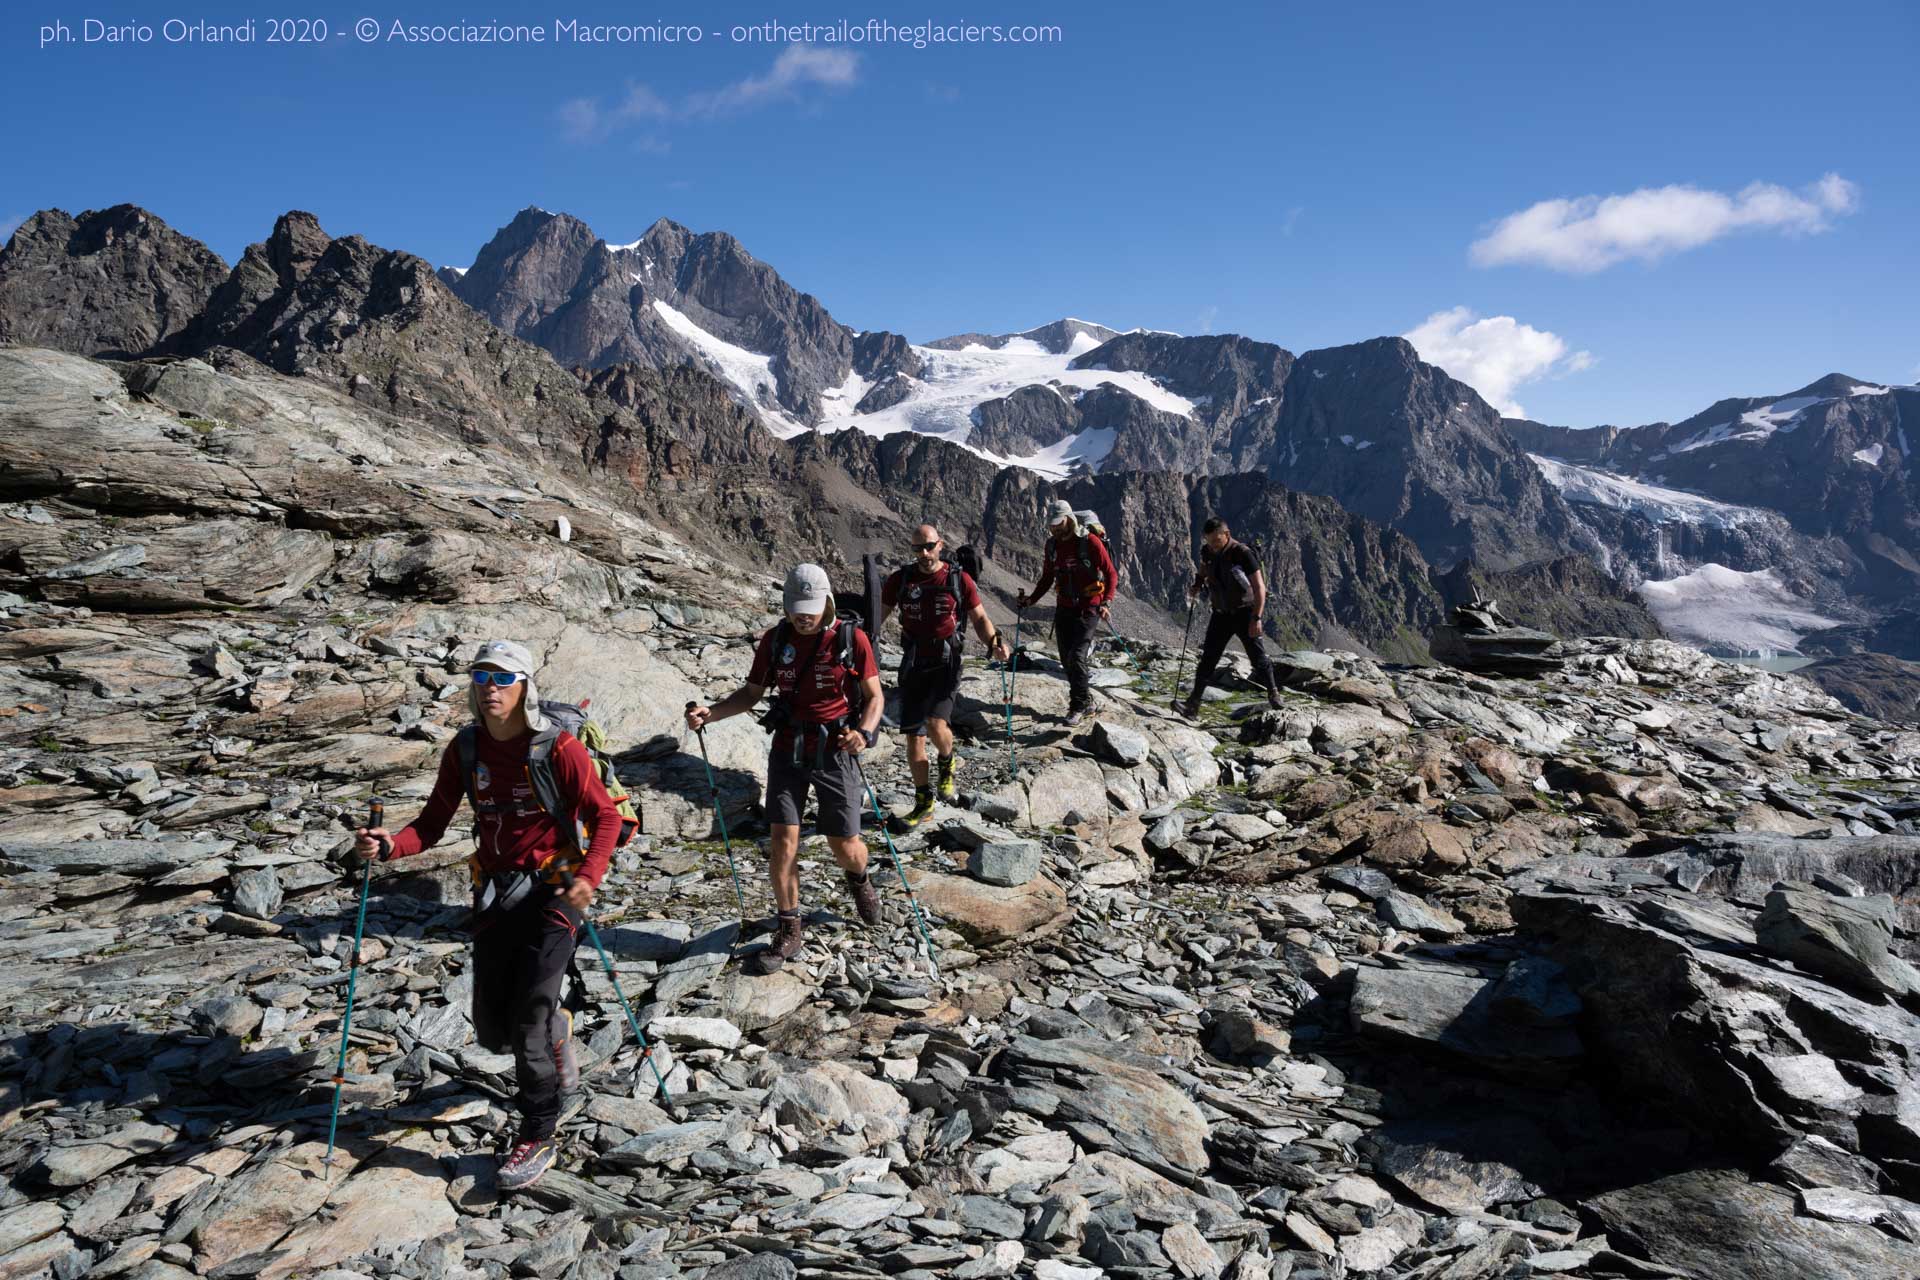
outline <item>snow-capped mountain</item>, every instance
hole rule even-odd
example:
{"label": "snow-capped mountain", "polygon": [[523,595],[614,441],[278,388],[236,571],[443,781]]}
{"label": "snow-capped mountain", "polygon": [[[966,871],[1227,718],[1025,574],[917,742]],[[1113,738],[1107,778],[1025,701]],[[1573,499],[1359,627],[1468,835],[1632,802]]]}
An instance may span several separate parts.
{"label": "snow-capped mountain", "polygon": [[1506,426],[1609,550],[1617,573],[1639,584],[1641,595],[1671,631],[1724,652],[1794,652],[1809,633],[1866,617],[1876,604],[1894,604],[1920,596],[1920,493],[1906,421],[1920,421],[1920,391],[1833,374],[1788,395],[1727,399],[1680,423],[1579,430],[1508,419]]}

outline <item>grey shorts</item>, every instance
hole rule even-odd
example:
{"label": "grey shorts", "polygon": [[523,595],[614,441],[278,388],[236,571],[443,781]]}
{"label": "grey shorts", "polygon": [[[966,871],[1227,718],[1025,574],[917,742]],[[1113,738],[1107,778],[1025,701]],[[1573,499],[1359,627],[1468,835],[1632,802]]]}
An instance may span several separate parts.
{"label": "grey shorts", "polygon": [[960,654],[956,651],[951,662],[921,669],[903,669],[898,673],[899,713],[902,735],[910,737],[926,736],[926,721],[933,719],[950,722],[962,670]]}
{"label": "grey shorts", "polygon": [[794,765],[790,750],[776,749],[770,755],[764,808],[770,824],[800,826],[811,786],[817,806],[817,833],[830,837],[857,836],[860,832],[865,790],[853,756],[828,748],[819,757],[807,756],[802,764]]}

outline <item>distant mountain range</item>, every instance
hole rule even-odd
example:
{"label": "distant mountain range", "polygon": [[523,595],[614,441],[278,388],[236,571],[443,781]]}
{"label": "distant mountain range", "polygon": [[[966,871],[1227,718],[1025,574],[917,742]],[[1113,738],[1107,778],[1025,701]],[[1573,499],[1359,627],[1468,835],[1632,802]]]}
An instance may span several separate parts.
{"label": "distant mountain range", "polygon": [[[126,206],[74,217],[53,209],[33,216],[0,253],[0,340],[119,358],[235,349],[284,371],[343,379],[362,397],[474,439],[533,449],[577,448],[589,465],[620,466],[641,490],[678,476],[682,513],[710,506],[722,524],[742,512],[740,495],[783,473],[791,480],[821,466],[901,488],[882,499],[900,509],[944,507],[949,484],[964,495],[951,518],[985,538],[1011,514],[1009,476],[1073,483],[1071,491],[1158,522],[1176,515],[1158,474],[1186,496],[1190,526],[1210,503],[1236,508],[1276,545],[1299,529],[1306,508],[1260,495],[1322,495],[1381,533],[1349,536],[1382,549],[1404,536],[1418,570],[1386,551],[1343,572],[1395,580],[1392,624],[1361,621],[1337,590],[1304,605],[1314,631],[1343,630],[1365,645],[1419,630],[1444,603],[1443,583],[1508,581],[1575,598],[1535,601],[1562,624],[1651,632],[1643,601],[1673,634],[1725,652],[1793,652],[1807,633],[1838,625],[1867,626],[1920,591],[1920,517],[1908,431],[1920,392],[1831,375],[1789,395],[1728,400],[1682,423],[1580,431],[1501,417],[1477,394],[1392,337],[1299,354],[1237,334],[1192,337],[1064,319],[1016,334],[965,333],[917,344],[896,333],[851,330],[728,235],[657,221],[637,241],[613,245],[569,215],[524,209],[461,271],[323,232],[309,214],[289,214],[234,267],[148,213]],[[1179,520],[1137,545],[1129,568],[1158,606],[1178,607],[1158,566],[1185,563]],[[1315,512],[1300,545],[1326,548],[1337,521]],[[686,482],[706,492],[733,485],[734,498],[687,503]],[[844,552],[863,535],[843,521],[829,535]],[[1538,570],[1582,560],[1601,573]]]}

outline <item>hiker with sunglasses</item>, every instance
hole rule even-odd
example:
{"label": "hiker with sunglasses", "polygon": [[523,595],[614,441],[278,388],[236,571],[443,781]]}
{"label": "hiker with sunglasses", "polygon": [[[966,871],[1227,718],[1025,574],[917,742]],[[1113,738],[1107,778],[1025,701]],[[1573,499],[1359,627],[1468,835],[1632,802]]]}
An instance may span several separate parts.
{"label": "hiker with sunglasses", "polygon": [[[561,1005],[561,988],[585,912],[606,873],[622,820],[584,746],[542,714],[533,679],[535,662],[525,646],[499,639],[481,645],[470,663],[468,703],[476,722],[467,728],[473,763],[470,774],[463,767],[461,737],[448,742],[434,787],[420,816],[395,834],[381,827],[357,829],[354,858],[402,859],[436,846],[465,797],[473,809],[476,852],[471,862],[476,889],[473,931],[471,1016],[477,1042],[492,1052],[514,1053],[520,1122],[515,1144],[501,1161],[497,1183],[504,1191],[528,1187],[554,1164],[562,1094],[579,1086],[579,1072],[572,1041],[572,1012]],[[549,814],[534,786],[533,767],[550,768],[559,801],[574,816],[570,831]]]}
{"label": "hiker with sunglasses", "polygon": [[1089,667],[1098,622],[1109,617],[1109,606],[1117,590],[1117,572],[1103,539],[1093,530],[1083,526],[1068,502],[1057,499],[1050,501],[1047,518],[1049,537],[1043,552],[1042,576],[1031,591],[1015,597],[1022,610],[1040,602],[1051,584],[1056,592],[1054,627],[1059,656],[1069,682],[1069,709],[1064,723],[1070,729],[1079,725],[1093,712]]}
{"label": "hiker with sunglasses", "polygon": [[773,693],[772,707],[760,722],[773,731],[764,804],[769,823],[768,861],[777,914],[775,936],[767,947],[744,962],[761,975],[776,971],[803,948],[806,925],[799,906],[798,853],[802,817],[810,789],[817,803],[816,827],[843,873],[860,920],[870,926],[881,920],[878,894],[868,875],[868,849],[860,835],[865,786],[855,758],[875,741],[884,706],[876,658],[865,630],[850,620],[838,620],[827,575],[820,566],[803,562],[790,571],[783,586],[783,620],[759,638],[746,683],[711,706],[691,705],[684,711],[687,727],[697,732],[712,723],[752,710],[766,693]]}
{"label": "hiker with sunglasses", "polygon": [[[954,743],[950,722],[961,675],[964,641],[961,623],[965,618],[996,659],[1007,660],[1011,653],[988,616],[973,578],[957,565],[944,561],[944,541],[934,525],[918,526],[911,544],[914,560],[888,577],[883,585],[877,634],[896,609],[901,619],[904,652],[898,674],[900,730],[906,738],[908,762],[915,784],[915,804],[900,820],[907,826],[918,825],[932,815],[936,797],[950,802],[956,798]],[[926,747],[930,737],[938,757],[938,773],[931,779]]]}

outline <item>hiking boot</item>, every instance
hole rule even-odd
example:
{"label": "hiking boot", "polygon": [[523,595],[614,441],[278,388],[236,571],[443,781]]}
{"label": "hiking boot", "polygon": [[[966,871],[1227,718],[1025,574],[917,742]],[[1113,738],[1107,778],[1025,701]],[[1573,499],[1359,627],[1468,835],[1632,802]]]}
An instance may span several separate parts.
{"label": "hiking boot", "polygon": [[800,951],[804,942],[805,926],[803,918],[797,911],[791,914],[778,913],[776,931],[768,946],[751,957],[753,968],[759,974],[770,974],[779,970],[785,962]]}
{"label": "hiking boot", "polygon": [[497,1175],[497,1186],[502,1191],[516,1191],[532,1185],[551,1168],[557,1158],[558,1148],[556,1138],[549,1138],[519,1142],[500,1164]]}
{"label": "hiking boot", "polygon": [[1271,709],[1282,709],[1284,705],[1279,693],[1277,689],[1269,689],[1266,694],[1267,706]]}
{"label": "hiking boot", "polygon": [[924,822],[932,815],[935,804],[935,797],[932,788],[916,788],[916,799],[913,808],[906,814],[901,816],[900,820],[904,827],[910,828]]}
{"label": "hiking boot", "polygon": [[1177,714],[1188,720],[1194,720],[1199,718],[1199,703],[1197,699],[1188,699],[1176,703],[1173,708]]}
{"label": "hiking boot", "polygon": [[564,1028],[559,1039],[552,1047],[558,1078],[558,1086],[562,1093],[569,1093],[580,1086],[580,1072],[573,1044],[573,1010],[563,1008],[560,1012]]}
{"label": "hiking boot", "polygon": [[938,758],[937,768],[936,794],[942,800],[953,802],[957,797],[957,789],[955,779],[957,761],[954,755]]}
{"label": "hiking boot", "polygon": [[1069,710],[1064,722],[1067,729],[1073,729],[1085,722],[1092,715],[1091,708],[1082,707]]}
{"label": "hiking boot", "polygon": [[877,925],[881,918],[879,897],[868,873],[863,873],[857,876],[851,872],[845,872],[845,878],[858,915],[861,921],[868,926]]}

